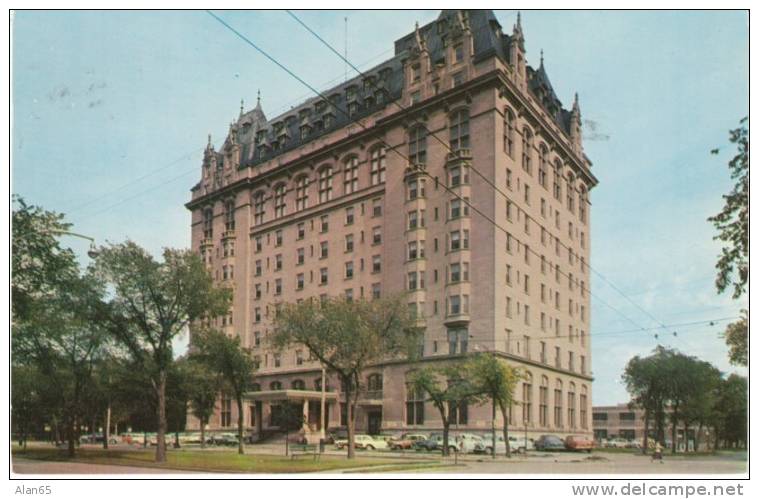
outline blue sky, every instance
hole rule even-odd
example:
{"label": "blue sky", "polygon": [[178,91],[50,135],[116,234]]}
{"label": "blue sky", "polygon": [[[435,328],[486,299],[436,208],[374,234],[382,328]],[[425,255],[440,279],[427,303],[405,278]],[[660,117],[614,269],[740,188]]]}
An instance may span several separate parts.
{"label": "blue sky", "polygon": [[[568,106],[575,91],[579,92],[587,138],[585,146],[600,184],[592,193],[592,266],[656,320],[629,302],[599,278],[593,277],[593,343],[594,405],[626,402],[626,394],[619,380],[623,366],[632,355],[648,352],[659,342],[713,362],[723,371],[732,371],[723,341],[717,336],[727,322],[675,327],[660,331],[628,332],[635,328],[734,317],[748,304],[715,294],[712,270],[720,249],[705,218],[721,209],[721,195],[732,187],[725,164],[732,153],[726,135],[748,111],[748,15],[741,12],[702,12],[522,11],[528,61],[536,66],[543,48],[546,68],[559,98]],[[12,190],[31,202],[66,214],[78,232],[93,236],[99,242],[132,239],[157,253],[163,246],[189,246],[189,214],[183,206],[200,173],[201,152],[210,132],[218,147],[244,99],[249,109],[260,89],[265,113],[271,118],[310,96],[310,92],[203,12],[16,12],[13,21],[13,139]],[[219,13],[223,18],[320,90],[343,79],[346,65],[282,11]],[[348,17],[348,59],[363,70],[391,56],[394,40],[436,17],[438,11],[306,11],[298,15],[337,48],[344,46],[344,16]],[[515,11],[495,12],[508,32],[516,19]],[[69,238],[65,241],[83,255],[87,244]],[[709,155],[710,149],[723,146],[721,156]]]}

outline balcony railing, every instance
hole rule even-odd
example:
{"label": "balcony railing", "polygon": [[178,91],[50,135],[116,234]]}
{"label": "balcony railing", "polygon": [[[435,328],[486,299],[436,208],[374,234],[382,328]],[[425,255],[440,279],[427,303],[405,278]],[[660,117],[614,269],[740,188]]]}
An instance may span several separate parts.
{"label": "balcony railing", "polygon": [[471,149],[467,148],[460,148],[447,154],[447,161],[450,162],[460,160],[464,160],[471,159],[472,157]]}

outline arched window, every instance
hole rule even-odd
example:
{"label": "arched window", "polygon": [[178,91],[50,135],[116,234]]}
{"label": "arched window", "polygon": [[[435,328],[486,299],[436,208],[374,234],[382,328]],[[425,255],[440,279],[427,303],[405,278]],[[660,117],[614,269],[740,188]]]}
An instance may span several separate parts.
{"label": "arched window", "polygon": [[261,385],[258,383],[253,383],[250,387],[250,391],[253,392],[257,392],[261,391]]}
{"label": "arched window", "polygon": [[308,195],[309,179],[307,175],[301,175],[296,181],[296,211],[302,211],[308,207]]}
{"label": "arched window", "polygon": [[574,213],[575,203],[575,186],[574,182],[575,180],[574,175],[570,172],[567,176],[566,194],[567,198],[567,207],[570,212]]}
{"label": "arched window", "polygon": [[581,386],[580,398],[579,402],[580,406],[579,410],[580,412],[580,425],[582,429],[588,429],[587,404],[588,399],[587,394],[588,390],[586,384]]}
{"label": "arched window", "polygon": [[408,134],[409,154],[409,162],[413,165],[426,165],[426,138],[427,132],[424,126],[418,126],[411,129]]}
{"label": "arched window", "polygon": [[543,375],[541,378],[541,382],[539,390],[539,423],[540,427],[548,427],[548,397],[549,381],[547,376]]}
{"label": "arched window", "polygon": [[581,222],[586,223],[587,211],[587,190],[585,186],[581,184],[579,192],[579,201],[578,205],[579,217]]}
{"label": "arched window", "polygon": [[265,220],[265,197],[263,191],[257,191],[253,196],[254,218],[254,224],[257,225],[263,224]]}
{"label": "arched window", "polygon": [[555,199],[561,202],[561,195],[562,173],[562,165],[561,161],[557,158],[554,162],[553,169],[553,194]]}
{"label": "arched window", "polygon": [[225,228],[227,231],[231,231],[235,229],[235,203],[234,199],[226,200],[225,207]]}
{"label": "arched window", "polygon": [[319,171],[319,202],[322,203],[326,202],[332,199],[332,177],[333,175],[331,166],[328,165],[323,167]]}
{"label": "arched window", "polygon": [[449,128],[450,136],[449,145],[451,150],[456,151],[461,149],[470,147],[469,134],[469,113],[467,109],[462,109],[451,114],[449,121]]}
{"label": "arched window", "polygon": [[370,155],[371,181],[372,186],[378,185],[385,182],[386,158],[386,151],[384,146],[378,146],[371,150]]}
{"label": "arched window", "polygon": [[209,239],[213,237],[213,207],[206,207],[203,212],[203,230],[204,238]]}
{"label": "arched window", "polygon": [[563,420],[562,416],[563,406],[563,385],[561,380],[557,379],[556,382],[554,392],[554,427],[559,428],[563,427]]}
{"label": "arched window", "polygon": [[358,190],[358,159],[356,156],[352,156],[345,161],[344,168],[344,194],[350,194]]}
{"label": "arched window", "polygon": [[543,188],[547,188],[547,178],[548,160],[547,158],[548,154],[548,150],[547,146],[542,142],[539,148],[539,166],[538,179],[539,183]]}
{"label": "arched window", "polygon": [[529,424],[532,420],[531,416],[532,412],[532,374],[528,372],[525,377],[523,383],[522,403],[523,421],[525,425]]}
{"label": "arched window", "polygon": [[533,137],[532,133],[528,127],[524,127],[522,131],[522,167],[528,174],[532,174],[531,168],[532,166],[531,162],[532,154],[533,141]]}
{"label": "arched window", "polygon": [[576,388],[574,383],[570,381],[568,392],[567,400],[568,412],[567,411],[568,419],[568,426],[573,429],[576,427],[575,411],[576,409],[575,392]]}
{"label": "arched window", "polygon": [[291,386],[293,390],[305,390],[305,383],[302,379],[297,379],[292,381]]}
{"label": "arched window", "polygon": [[275,218],[283,217],[286,213],[286,193],[287,191],[285,183],[280,183],[275,187],[274,204],[274,208]]}
{"label": "arched window", "polygon": [[507,107],[504,114],[504,150],[510,157],[514,158],[514,149],[516,130],[516,119],[514,113]]}
{"label": "arched window", "polygon": [[282,383],[279,381],[272,381],[270,384],[270,390],[274,391],[278,390],[282,390]]}

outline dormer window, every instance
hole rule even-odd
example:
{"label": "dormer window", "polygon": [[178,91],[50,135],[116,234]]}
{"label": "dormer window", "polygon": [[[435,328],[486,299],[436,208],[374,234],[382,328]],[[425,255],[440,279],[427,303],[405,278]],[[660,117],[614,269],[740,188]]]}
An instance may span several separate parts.
{"label": "dormer window", "polygon": [[421,78],[421,66],[418,64],[412,66],[411,71],[412,82],[416,82],[420,80]]}
{"label": "dormer window", "polygon": [[358,103],[356,102],[349,102],[347,108],[349,116],[353,116],[358,113]]}
{"label": "dormer window", "polygon": [[462,62],[464,57],[463,43],[459,43],[454,46],[454,63]]}
{"label": "dormer window", "polygon": [[373,82],[374,78],[373,77],[369,77],[364,80],[363,85],[364,91],[367,92],[371,90],[374,85],[373,86],[374,80]]}
{"label": "dormer window", "polygon": [[380,89],[375,92],[375,100],[377,105],[381,105],[385,102],[384,98],[385,96],[384,91]]}
{"label": "dormer window", "polygon": [[346,100],[349,102],[354,101],[356,98],[356,87],[352,85],[346,89]]}
{"label": "dormer window", "polygon": [[300,136],[301,140],[305,140],[309,137],[311,129],[312,128],[308,125],[304,125],[300,127]]}
{"label": "dormer window", "polygon": [[333,125],[334,121],[334,114],[330,111],[324,115],[323,120],[324,128],[327,129],[331,127]]}

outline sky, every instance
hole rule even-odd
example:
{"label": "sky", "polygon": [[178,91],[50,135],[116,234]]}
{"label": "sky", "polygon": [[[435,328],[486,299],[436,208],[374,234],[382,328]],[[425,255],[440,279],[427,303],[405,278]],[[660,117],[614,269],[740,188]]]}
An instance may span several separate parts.
{"label": "sky", "polygon": [[[591,265],[599,274],[591,276],[593,405],[624,403],[628,398],[620,378],[627,359],[663,344],[712,362],[724,372],[747,372],[729,365],[721,331],[748,303],[714,291],[714,267],[720,248],[707,218],[722,209],[722,195],[732,188],[726,163],[734,153],[727,135],[748,112],[748,14],[735,11],[521,11],[528,63],[537,66],[542,48],[547,72],[559,97],[567,108],[578,91],[584,121],[585,149],[600,183],[591,193]],[[189,188],[200,178],[202,153],[209,133],[218,149],[243,100],[246,110],[254,106],[259,89],[265,114],[271,118],[311,96],[310,91],[243,42],[204,11],[114,12],[16,11],[12,20],[12,192],[23,196],[27,202],[65,213],[75,231],[95,238],[98,244],[132,239],[157,254],[164,247],[190,246]],[[323,90],[345,79],[346,65],[283,11],[219,11],[220,16],[313,86]],[[438,11],[402,11],[297,11],[297,16],[341,51],[347,39],[348,60],[364,70],[392,56],[394,41],[438,16]],[[517,12],[495,11],[505,31],[510,32]],[[65,239],[86,264],[86,240]],[[663,324],[676,326],[643,331]]]}

